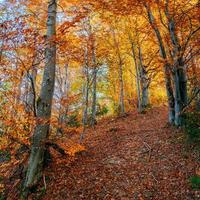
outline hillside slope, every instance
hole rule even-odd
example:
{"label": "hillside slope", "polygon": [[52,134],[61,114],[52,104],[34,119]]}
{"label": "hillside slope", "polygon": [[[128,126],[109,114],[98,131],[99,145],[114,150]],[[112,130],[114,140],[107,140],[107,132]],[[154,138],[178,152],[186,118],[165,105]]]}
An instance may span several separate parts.
{"label": "hillside slope", "polygon": [[146,114],[128,113],[126,117],[110,118],[102,120],[94,129],[88,129],[84,144],[87,148],[87,152],[80,155],[71,163],[65,162],[53,163],[46,173],[49,178],[47,185],[47,189],[46,194],[43,199],[72,199],[76,200],[83,199],[111,199],[122,200],[131,199],[135,200],[150,199],[171,200],[176,199],[180,200],[195,199],[199,197],[191,190],[189,182],[189,177],[194,174],[197,167],[194,156],[188,155],[188,151],[185,150],[186,146],[184,142],[183,134],[175,129],[167,126],[167,110],[162,107],[149,110]]}

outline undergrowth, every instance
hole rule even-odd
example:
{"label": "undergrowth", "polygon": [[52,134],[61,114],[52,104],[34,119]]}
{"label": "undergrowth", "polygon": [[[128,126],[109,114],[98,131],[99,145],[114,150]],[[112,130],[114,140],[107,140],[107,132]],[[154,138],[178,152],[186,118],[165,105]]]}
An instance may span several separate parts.
{"label": "undergrowth", "polygon": [[[187,143],[190,145],[192,145],[193,149],[196,153],[198,161],[200,161],[200,112],[192,112],[188,113],[185,113],[183,116],[183,125],[185,132],[187,135]],[[193,175],[195,176],[190,177],[190,181],[192,188],[196,190],[200,190],[200,174]]]}

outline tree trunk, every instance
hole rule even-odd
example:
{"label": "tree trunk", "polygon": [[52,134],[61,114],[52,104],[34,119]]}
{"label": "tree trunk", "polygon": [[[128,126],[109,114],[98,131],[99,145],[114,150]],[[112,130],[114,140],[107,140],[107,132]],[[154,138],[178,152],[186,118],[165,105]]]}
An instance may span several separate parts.
{"label": "tree trunk", "polygon": [[117,40],[116,35],[114,30],[112,30],[113,36],[114,44],[116,48],[116,53],[118,57],[118,67],[119,83],[119,89],[120,87],[119,96],[119,111],[120,113],[118,114],[123,115],[125,113],[124,96],[124,89],[123,72],[123,63],[120,51],[119,44]]}
{"label": "tree trunk", "polygon": [[200,94],[199,90],[200,90],[198,87],[198,93],[196,95],[195,99],[195,103],[196,111],[199,112],[200,112]]}
{"label": "tree trunk", "polygon": [[170,70],[170,65],[169,63],[165,63],[164,68],[165,81],[165,85],[167,93],[168,101],[168,110],[169,108],[168,115],[168,119],[170,124],[174,124],[175,118],[175,103],[172,84],[170,73],[171,73]]}
{"label": "tree trunk", "polygon": [[141,99],[140,88],[140,84],[139,69],[137,60],[134,46],[133,42],[130,37],[129,35],[130,43],[131,41],[131,46],[132,54],[135,66],[136,74],[136,78],[137,94],[137,106],[139,114],[141,111],[142,113]]}
{"label": "tree trunk", "polygon": [[179,59],[178,57],[177,64],[177,74],[179,78],[179,83],[180,95],[182,107],[186,106],[188,102],[187,91],[187,77],[186,68],[184,64],[183,58],[181,56]]}
{"label": "tree trunk", "polygon": [[89,94],[90,86],[89,88],[90,83],[89,70],[89,65],[88,50],[86,46],[85,51],[84,60],[85,64],[84,62],[83,72],[85,80],[83,86],[83,113],[82,120],[83,126],[83,130],[80,136],[80,143],[82,143],[82,141],[84,138],[86,127],[88,124],[88,115],[89,99]]}
{"label": "tree trunk", "polygon": [[157,26],[153,15],[149,6],[145,3],[144,5],[147,11],[149,22],[151,26],[154,31],[157,38],[159,44],[160,52],[161,56],[165,62],[164,66],[165,82],[166,90],[168,101],[168,105],[169,111],[168,116],[168,120],[170,124],[174,124],[175,117],[174,98],[173,90],[172,86],[170,73],[171,73],[170,69],[170,65],[167,60],[166,50],[165,49],[164,44],[162,40],[161,34]]}
{"label": "tree trunk", "polygon": [[85,52],[85,65],[83,70],[84,72],[83,71],[85,78],[85,82],[83,87],[84,101],[83,99],[84,108],[83,113],[83,117],[82,122],[83,120],[83,125],[85,128],[88,123],[88,114],[89,98],[89,81],[90,83],[89,76],[89,68],[88,64],[89,66],[88,59],[88,50],[86,47]]}
{"label": "tree trunk", "polygon": [[173,75],[174,81],[174,88],[175,92],[173,93],[175,93],[174,97],[175,101],[175,125],[179,126],[181,123],[181,113],[182,109],[181,98],[179,84],[179,79],[178,72],[176,69]]}
{"label": "tree trunk", "polygon": [[33,113],[33,114],[36,118],[37,114],[36,97],[36,87],[37,69],[38,65],[39,67],[39,62],[37,49],[36,45],[37,41],[37,34],[34,34],[34,51],[33,60],[31,68],[27,73],[28,90],[27,91],[26,108],[26,112],[29,113]]}
{"label": "tree trunk", "polygon": [[198,111],[199,113],[200,109],[200,91],[199,93],[200,89],[200,84],[197,77],[197,63],[192,54],[192,49],[190,50],[191,52],[191,64],[193,76],[192,80],[193,92],[195,96],[195,105],[196,111]]}
{"label": "tree trunk", "polygon": [[142,94],[142,100],[141,105],[142,103],[142,108],[144,109],[148,106],[149,102],[149,86],[147,74],[145,67],[143,64],[143,60],[142,56],[141,47],[139,47],[139,52],[138,50],[139,55],[140,67],[140,79]]}
{"label": "tree trunk", "polygon": [[31,70],[31,73],[28,72],[28,79],[29,79],[27,95],[26,110],[26,112],[30,113],[32,112],[36,118],[37,113],[36,108],[36,81],[37,73],[37,69],[35,65],[35,63]]}
{"label": "tree trunk", "polygon": [[185,73],[183,68],[184,67],[180,68],[180,64],[179,62],[177,67],[176,65],[173,71],[174,75],[174,82],[175,98],[174,96],[175,102],[175,124],[176,126],[180,126],[182,121],[181,118],[183,108],[187,105],[187,82],[186,73]]}
{"label": "tree trunk", "polygon": [[125,113],[124,98],[124,90],[123,75],[123,68],[121,59],[120,57],[119,68],[119,74],[120,88],[120,95],[119,102],[120,110],[120,114],[124,114]]}
{"label": "tree trunk", "polygon": [[44,70],[42,85],[40,95],[37,104],[37,123],[34,131],[32,144],[30,158],[28,166],[28,170],[26,176],[25,185],[25,190],[26,190],[37,184],[38,180],[41,178],[42,174],[44,158],[45,148],[45,142],[48,136],[48,132],[49,132],[51,112],[53,95],[54,89],[55,76],[56,56],[56,44],[55,40],[56,34],[56,23],[57,1],[55,0],[51,0],[49,3],[48,8],[47,31],[47,43],[46,52],[45,56],[46,62]]}
{"label": "tree trunk", "polygon": [[[97,73],[96,58],[95,45],[95,41],[93,37],[92,52],[92,56],[93,72],[93,77],[92,92],[92,107],[91,120],[91,124],[93,127],[96,123],[96,112],[97,96]],[[94,38],[94,33],[93,36]]]}
{"label": "tree trunk", "polygon": [[64,84],[62,80],[61,82],[60,89],[60,93],[61,95],[59,111],[58,122],[57,135],[63,134],[63,128],[66,122],[66,119],[65,121],[68,111],[68,105],[65,104],[67,103],[65,103],[68,97],[69,86],[68,81],[68,64],[65,64],[64,71],[65,69],[64,78]]}
{"label": "tree trunk", "polygon": [[175,24],[174,20],[169,11],[169,0],[165,0],[165,13],[166,17],[168,20],[168,29],[170,36],[173,49],[173,53],[172,55],[174,62],[173,66],[174,68],[174,76],[175,96],[175,124],[178,126],[182,125],[181,124],[181,118],[182,110],[187,103],[187,80],[186,69],[185,69],[183,56],[181,51],[181,47],[177,35],[175,28]]}

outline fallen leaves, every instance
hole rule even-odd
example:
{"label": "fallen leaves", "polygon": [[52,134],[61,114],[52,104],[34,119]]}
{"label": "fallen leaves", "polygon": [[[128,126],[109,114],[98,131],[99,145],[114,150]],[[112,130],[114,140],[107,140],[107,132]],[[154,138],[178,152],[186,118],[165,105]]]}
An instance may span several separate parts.
{"label": "fallen leaves", "polygon": [[[110,119],[108,118],[103,120],[93,129],[87,129],[86,137],[83,144],[85,147],[79,145],[76,141],[78,141],[78,136],[73,137],[71,141],[64,140],[59,143],[72,156],[77,159],[67,158],[68,162],[54,163],[47,171],[48,177],[54,177],[47,184],[47,193],[43,199],[103,199],[107,200],[136,199],[146,200],[153,199],[185,199],[194,197],[188,182],[188,177],[195,172],[196,166],[194,157],[187,157],[186,159],[182,153],[183,147],[183,141],[179,139],[177,142],[176,138],[184,137],[180,131],[173,134],[176,130],[171,127],[165,127],[167,111],[163,108],[155,108],[149,111],[145,115],[134,113],[130,113],[126,119],[122,118]],[[86,147],[88,152],[77,157],[77,152],[85,151]],[[149,149],[151,149],[151,156],[149,159]],[[140,152],[148,151],[146,154]]]}

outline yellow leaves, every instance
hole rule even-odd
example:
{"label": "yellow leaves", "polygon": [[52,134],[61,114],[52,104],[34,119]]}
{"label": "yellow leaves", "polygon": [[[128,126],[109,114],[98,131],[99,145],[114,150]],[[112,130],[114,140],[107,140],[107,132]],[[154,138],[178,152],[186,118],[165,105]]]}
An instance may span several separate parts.
{"label": "yellow leaves", "polygon": [[0,149],[4,149],[14,143],[15,144],[14,149],[16,149],[17,148],[16,144],[18,143],[23,144],[30,145],[29,139],[30,135],[31,132],[34,125],[35,121],[33,117],[28,115],[25,111],[24,106],[15,103],[11,101],[12,102],[6,102],[8,103],[1,106],[0,117],[2,129],[2,135],[0,138]]}
{"label": "yellow leaves", "polygon": [[5,189],[4,184],[0,183],[0,193],[3,193]]}
{"label": "yellow leaves", "polygon": [[5,136],[1,136],[0,139],[0,150],[6,149],[9,143],[9,141],[7,137]]}
{"label": "yellow leaves", "polygon": [[77,16],[70,21],[66,21],[58,27],[58,32],[59,30],[60,34],[64,34],[69,31],[68,30],[68,29],[75,26],[76,24],[77,23],[81,21],[85,16],[86,15],[81,14]]}
{"label": "yellow leaves", "polygon": [[200,168],[199,166],[196,170],[196,175],[200,176]]}
{"label": "yellow leaves", "polygon": [[68,1],[62,0],[60,3],[61,6],[67,8],[72,7],[70,6],[74,6],[83,1],[77,0],[72,0]]}

